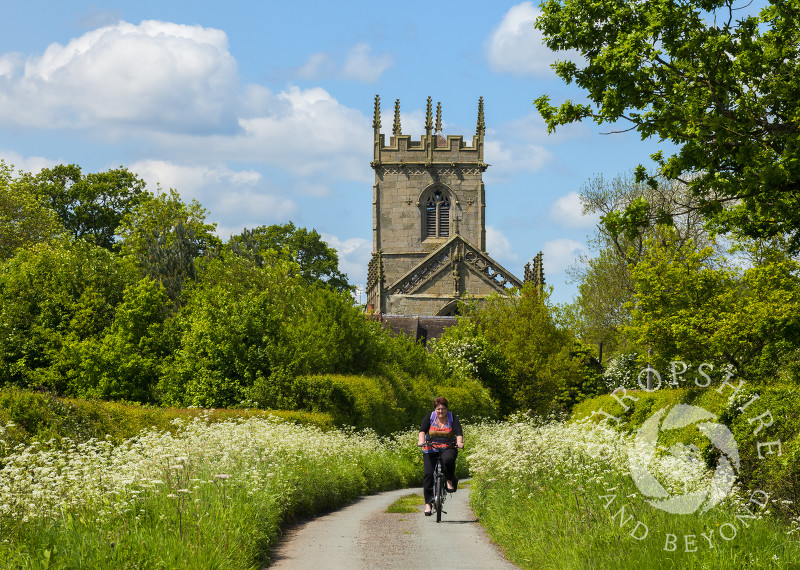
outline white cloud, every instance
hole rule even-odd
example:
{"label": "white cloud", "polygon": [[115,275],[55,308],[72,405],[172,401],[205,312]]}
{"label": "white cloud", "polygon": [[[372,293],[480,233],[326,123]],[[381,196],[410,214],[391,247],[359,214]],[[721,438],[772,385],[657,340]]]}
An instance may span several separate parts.
{"label": "white cloud", "polygon": [[587,254],[587,248],[581,243],[570,239],[562,238],[546,242],[542,249],[543,255],[543,263],[545,274],[558,275],[563,273],[580,255]]}
{"label": "white cloud", "polygon": [[219,197],[213,204],[213,211],[218,218],[225,221],[230,220],[240,220],[239,231],[246,227],[252,228],[258,226],[279,223],[285,223],[298,213],[299,209],[295,202],[285,197],[272,194],[260,194],[253,191],[232,191]]}
{"label": "white cloud", "polygon": [[299,211],[297,204],[289,198],[269,191],[260,174],[252,170],[234,171],[223,165],[193,164],[177,164],[164,161],[142,161],[131,165],[130,170],[139,174],[152,188],[158,184],[163,188],[175,188],[185,202],[195,199],[211,212],[214,222],[221,222],[221,227],[225,227],[225,234],[220,229],[220,236],[225,237],[231,233],[238,233],[245,227],[253,227],[287,221]]}
{"label": "white cloud", "polygon": [[0,150],[0,159],[3,159],[7,165],[13,165],[15,171],[21,171],[36,174],[44,168],[51,168],[63,163],[62,161],[52,160],[44,157],[34,156],[24,157],[15,151],[5,150]]}
{"label": "white cloud", "polygon": [[393,59],[389,54],[373,55],[371,45],[361,42],[350,49],[341,63],[335,57],[325,53],[316,53],[311,55],[306,63],[297,70],[297,76],[306,79],[317,79],[338,78],[370,83],[376,82],[381,76],[393,63]]}
{"label": "white cloud", "polygon": [[513,247],[509,239],[499,230],[493,226],[487,225],[486,230],[487,253],[492,257],[501,261],[512,262],[519,260],[517,254],[513,252]]}
{"label": "white cloud", "polygon": [[0,60],[0,74],[6,81],[0,96],[0,122],[42,128],[92,128],[102,124],[104,129],[123,126],[195,132],[198,127],[215,130],[236,128],[235,116],[231,114],[237,99],[238,80],[235,59],[229,54],[227,35],[221,30],[156,21],[143,21],[138,25],[122,22],[90,31],[64,45],[52,43],[42,55],[24,58],[6,53]]}
{"label": "white cloud", "polygon": [[6,78],[10,79],[14,77],[15,73],[22,67],[24,60],[22,54],[11,52],[13,53],[7,53],[0,56],[0,78]]}
{"label": "white cloud", "polygon": [[[0,125],[47,129],[87,129],[107,140],[145,141],[151,154],[168,163],[218,164],[228,161],[270,165],[295,177],[290,187],[302,195],[326,196],[335,181],[370,182],[371,122],[361,111],[342,105],[324,89],[291,87],[276,93],[260,85],[240,85],[234,58],[229,54],[227,35],[220,30],[155,21],[144,21],[138,25],[122,22],[93,30],[64,44],[52,44],[40,55],[0,54]],[[373,56],[367,44],[359,44],[351,50],[339,72],[354,75],[381,72],[391,63],[386,56]],[[181,173],[181,181],[190,184],[198,177],[212,175],[208,169]],[[180,191],[187,191],[187,184],[175,184]]]}
{"label": "white cloud", "polygon": [[506,179],[512,172],[539,172],[558,163],[556,157],[550,148],[575,138],[583,138],[591,135],[590,129],[583,124],[569,125],[549,136],[544,122],[537,113],[531,113],[513,120],[505,122],[487,130],[484,155],[486,162],[493,166],[487,172],[486,178],[494,183]]}
{"label": "white cloud", "polygon": [[511,7],[486,42],[487,56],[491,68],[497,72],[504,72],[520,75],[550,76],[554,74],[551,65],[556,59],[573,59],[579,56],[574,52],[553,52],[545,45],[542,33],[534,28],[534,23],[541,13],[531,2],[527,1]]}
{"label": "white cloud", "polygon": [[223,165],[195,164],[179,164],[158,160],[147,160],[134,163],[128,168],[138,174],[152,185],[159,184],[164,188],[173,188],[187,196],[191,196],[201,193],[203,189],[213,186],[228,185],[235,187],[251,187],[260,180],[261,175],[254,171],[234,171]]}
{"label": "white cloud", "polygon": [[595,214],[591,215],[583,215],[583,204],[581,203],[579,194],[573,191],[559,198],[553,202],[550,208],[549,213],[550,218],[557,223],[569,228],[592,228],[599,222],[599,215]]}
{"label": "white cloud", "polygon": [[484,157],[493,168],[493,173],[497,172],[500,177],[511,171],[519,171],[538,172],[555,159],[552,154],[545,146],[533,144],[527,144],[512,140],[490,139],[485,142]]}
{"label": "white cloud", "polygon": [[339,260],[339,270],[348,275],[348,280],[354,284],[359,284],[363,288],[366,281],[367,266],[371,257],[372,250],[372,246],[371,242],[363,238],[350,238],[342,240],[333,235],[324,233],[320,236],[330,246],[336,249]]}
{"label": "white cloud", "polygon": [[323,53],[315,53],[310,56],[305,64],[298,69],[296,73],[299,78],[308,79],[317,79],[330,77],[336,75],[336,63],[330,55]]}
{"label": "white cloud", "polygon": [[369,83],[375,83],[380,77],[393,63],[393,59],[388,55],[373,56],[371,52],[371,47],[365,43],[359,43],[350,50],[344,63],[342,70],[342,75],[347,78]]}
{"label": "white cloud", "polygon": [[[287,170],[297,176],[310,177],[309,187],[329,186],[332,181],[343,180],[369,182],[373,179],[369,164],[372,136],[371,121],[361,112],[342,105],[326,91],[320,88],[301,89],[296,86],[275,95],[260,90],[253,105],[263,107],[259,116],[240,119],[240,132],[232,136],[216,134],[205,137],[199,137],[177,134],[160,134],[156,139],[164,151],[179,154],[185,159],[216,161],[231,160],[267,164]],[[323,192],[317,187],[312,193],[319,195]]]}

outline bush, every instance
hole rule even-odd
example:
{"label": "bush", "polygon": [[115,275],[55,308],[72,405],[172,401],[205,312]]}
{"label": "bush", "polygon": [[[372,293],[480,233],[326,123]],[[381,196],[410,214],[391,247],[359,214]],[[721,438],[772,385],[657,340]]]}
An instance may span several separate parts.
{"label": "bush", "polygon": [[453,412],[460,418],[466,421],[496,417],[496,408],[488,393],[477,380],[468,380],[448,385],[424,385],[419,381],[394,379],[397,385],[382,377],[327,375],[301,377],[296,379],[293,388],[298,408],[312,412],[330,414],[337,426],[352,426],[358,429],[369,428],[384,436],[419,424],[423,417],[431,411],[433,399],[438,396],[446,396]]}
{"label": "bush", "polygon": [[[598,422],[607,417],[600,410],[621,419],[619,428],[629,432],[636,430],[654,413],[663,408],[669,408],[681,403],[700,407],[716,415],[731,431],[737,444],[741,465],[738,478],[745,489],[766,491],[775,500],[774,507],[786,515],[797,516],[800,512],[800,417],[796,414],[800,406],[800,395],[791,384],[756,388],[745,385],[732,400],[733,389],[726,388],[720,393],[714,388],[720,384],[712,384],[708,389],[686,388],[660,390],[650,393],[639,391],[628,391],[637,401],[626,399],[627,412],[612,395],[602,396],[583,402],[575,407],[572,418],[576,420],[593,416]],[[678,442],[696,444],[710,467],[714,468],[719,455],[707,438],[699,434],[692,425],[679,430],[671,430],[661,442],[668,446]],[[780,441],[781,455],[777,454],[777,446],[764,448],[763,444]],[[729,382],[736,387],[738,380],[733,379]],[[763,443],[760,458],[758,442]],[[609,425],[616,425],[615,420],[608,420]]]}
{"label": "bush", "polygon": [[201,416],[211,422],[258,416],[274,416],[287,421],[329,429],[333,428],[333,420],[329,414],[296,411],[175,409],[118,402],[104,402],[99,400],[67,399],[57,397],[49,393],[30,391],[14,387],[0,388],[0,456],[4,456],[20,443],[29,444],[35,441],[58,447],[63,439],[79,443],[94,439],[103,440],[108,439],[116,443],[139,434],[143,430],[152,428],[175,433],[174,419],[188,420]]}
{"label": "bush", "polygon": [[377,377],[330,375],[298,377],[294,385],[295,395],[299,408],[313,412],[329,413],[337,426],[352,426],[358,429],[369,428],[384,436],[408,427],[407,411],[398,405],[395,393],[391,385],[384,379]]}

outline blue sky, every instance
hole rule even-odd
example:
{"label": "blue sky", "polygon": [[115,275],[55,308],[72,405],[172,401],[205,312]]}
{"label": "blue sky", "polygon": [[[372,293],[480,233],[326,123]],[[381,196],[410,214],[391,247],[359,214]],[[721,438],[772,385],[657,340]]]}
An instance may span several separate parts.
{"label": "blue sky", "polygon": [[475,130],[478,97],[485,97],[486,133],[487,252],[520,278],[524,264],[542,249],[547,283],[553,286],[555,301],[571,301],[577,286],[567,282],[566,268],[583,252],[596,220],[582,216],[576,194],[589,179],[601,174],[608,178],[629,171],[659,148],[655,141],[641,142],[635,133],[607,135],[592,124],[569,126],[549,136],[532,103],[545,92],[556,102],[581,95],[555,78],[549,66],[556,56],[544,48],[532,24],[537,12],[535,3],[492,1],[382,3],[359,1],[337,2],[235,1],[212,3],[176,1],[62,2],[31,0],[6,5],[0,25],[0,157],[26,172],[61,163],[76,163],[89,173],[124,165],[144,177],[152,189],[173,187],[185,198],[201,201],[224,239],[246,227],[288,222],[318,230],[339,252],[341,265],[354,284],[363,284],[371,251],[372,115],[374,94],[381,95],[385,134],[390,130],[394,100],[400,98],[403,134],[422,135],[426,97],[442,104],[445,135],[463,135],[469,141]]}

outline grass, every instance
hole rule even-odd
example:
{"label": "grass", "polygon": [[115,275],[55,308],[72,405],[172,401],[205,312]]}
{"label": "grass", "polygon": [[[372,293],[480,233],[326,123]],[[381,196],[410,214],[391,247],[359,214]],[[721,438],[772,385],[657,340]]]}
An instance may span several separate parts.
{"label": "grass", "polygon": [[[789,525],[771,516],[772,502],[763,507],[748,501],[750,494],[743,490],[703,514],[676,515],[660,510],[647,502],[631,478],[624,453],[628,443],[617,432],[583,425],[556,423],[539,426],[528,420],[484,427],[474,439],[470,460],[473,471],[471,500],[474,508],[490,535],[505,551],[510,560],[523,568],[562,569],[584,568],[588,569],[689,568],[693,569],[800,568],[800,543]],[[674,478],[684,477],[682,484],[691,486],[696,483],[694,473],[683,473],[672,463],[667,464]]]}
{"label": "grass", "polygon": [[264,568],[283,524],[296,517],[337,508],[360,495],[419,483],[422,469],[414,432],[386,439],[369,432],[330,431],[259,417],[212,422],[200,417],[190,421],[174,420],[173,431],[148,430],[117,445],[98,439],[51,448],[39,445],[19,446],[4,458],[5,466],[0,472],[0,568]]}
{"label": "grass", "polygon": [[424,497],[420,494],[409,494],[399,499],[390,505],[386,510],[387,513],[413,513],[418,512],[420,508],[424,503]]}

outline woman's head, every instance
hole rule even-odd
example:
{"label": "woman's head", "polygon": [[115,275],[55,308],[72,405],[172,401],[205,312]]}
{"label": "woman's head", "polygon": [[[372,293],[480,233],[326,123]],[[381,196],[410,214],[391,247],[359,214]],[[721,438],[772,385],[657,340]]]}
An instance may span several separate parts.
{"label": "woman's head", "polygon": [[438,397],[434,399],[434,409],[436,409],[442,406],[446,409],[448,409],[448,402],[446,398],[444,397]]}

